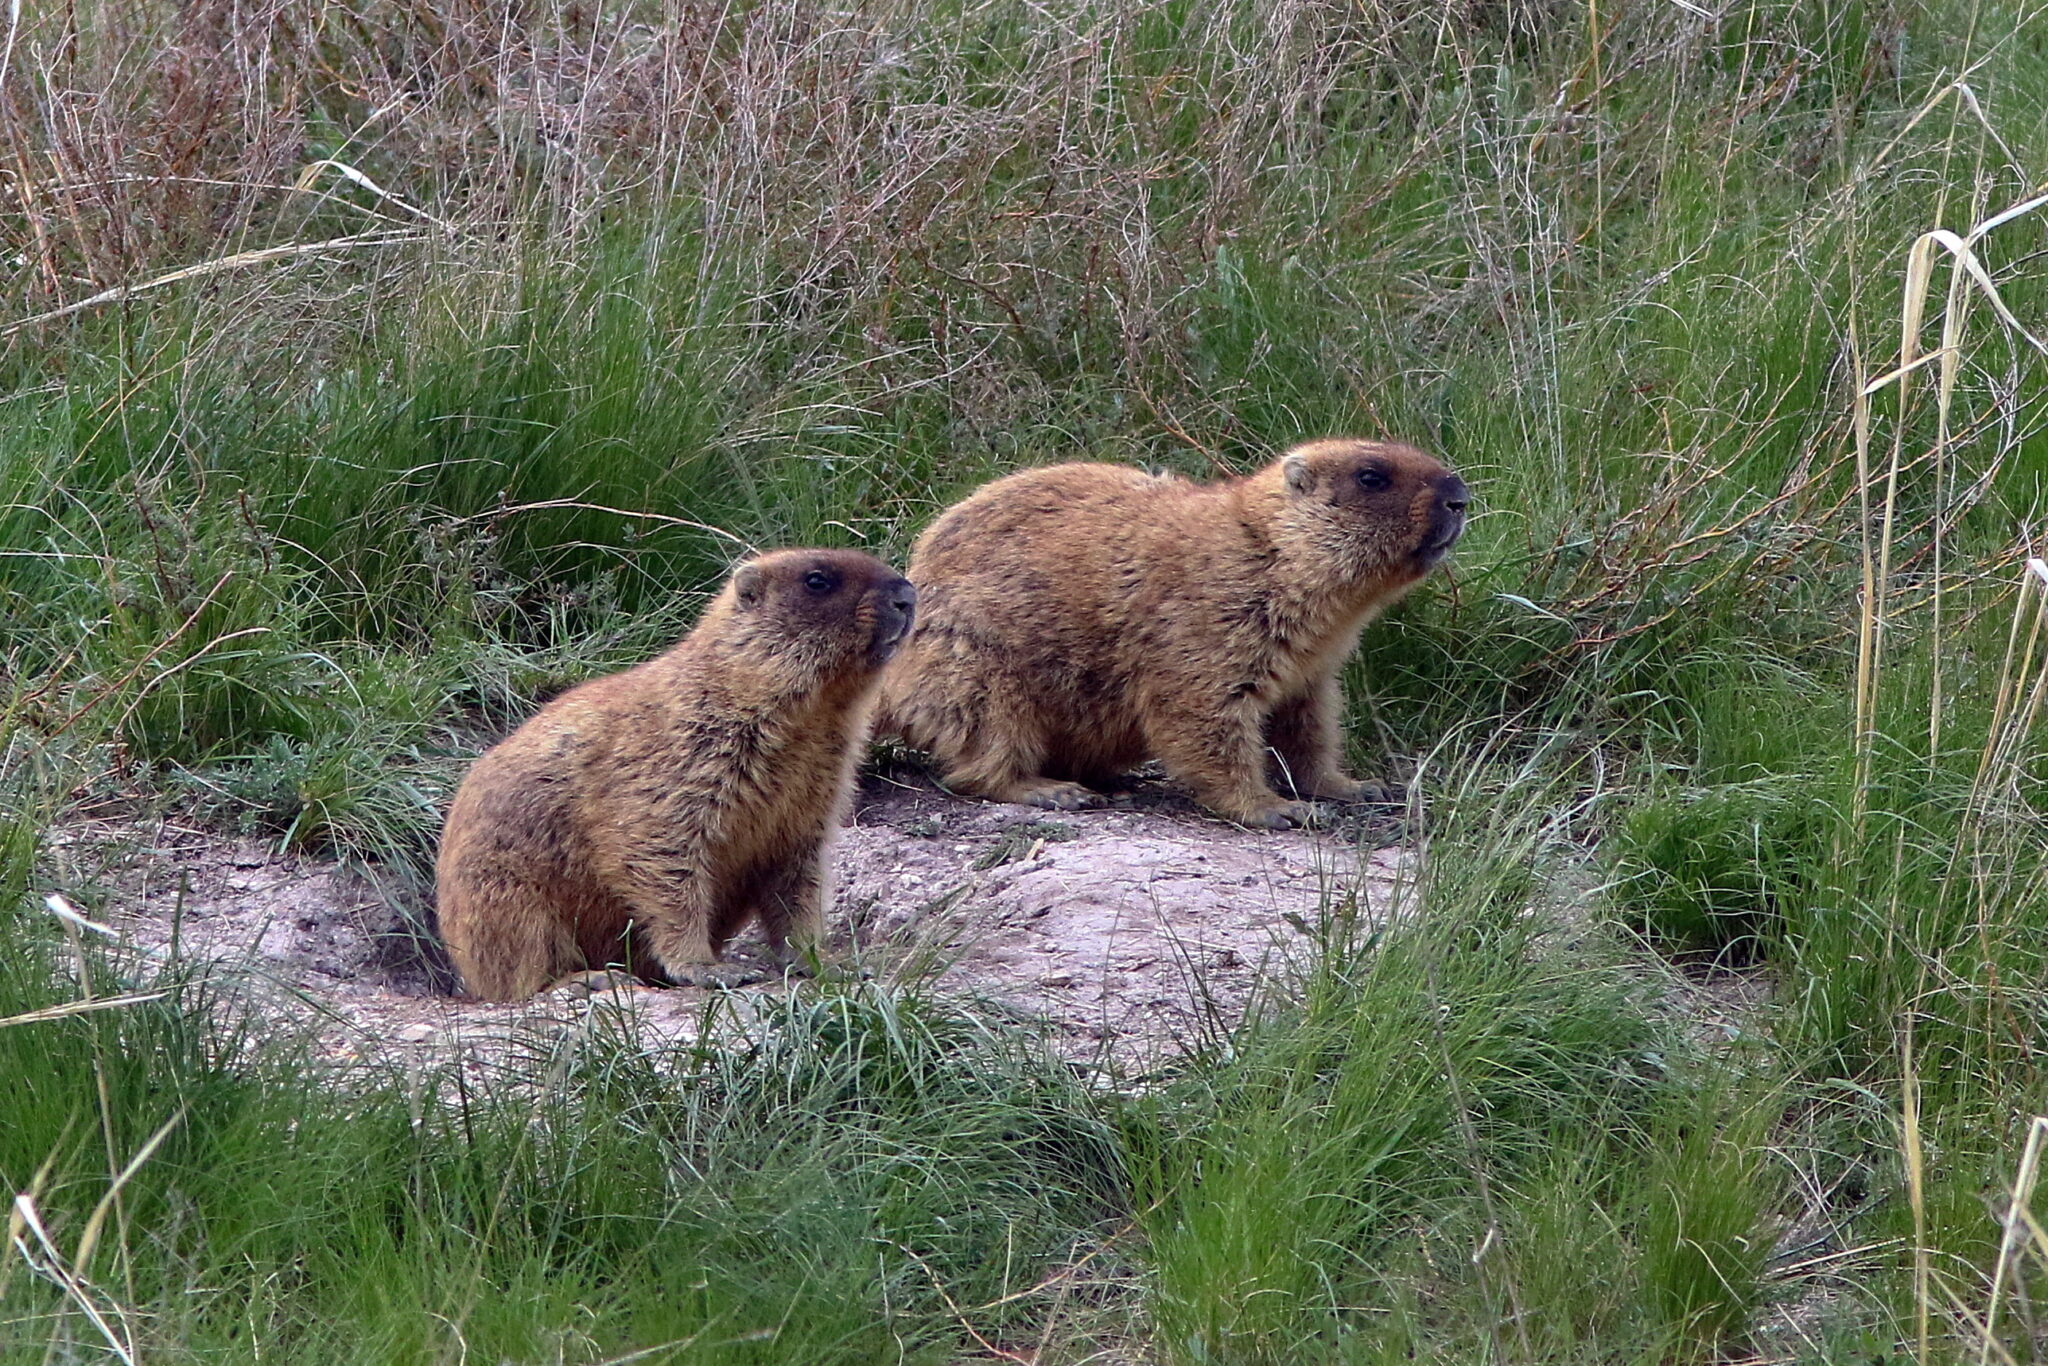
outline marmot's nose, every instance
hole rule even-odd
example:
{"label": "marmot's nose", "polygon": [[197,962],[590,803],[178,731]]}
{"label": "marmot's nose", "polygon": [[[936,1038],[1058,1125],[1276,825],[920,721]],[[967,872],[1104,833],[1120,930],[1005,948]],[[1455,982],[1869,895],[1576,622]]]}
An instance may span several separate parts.
{"label": "marmot's nose", "polygon": [[1438,496],[1440,504],[1446,509],[1455,513],[1463,513],[1467,508],[1469,497],[1468,487],[1460,477],[1446,473],[1438,482]]}
{"label": "marmot's nose", "polygon": [[888,601],[897,610],[907,615],[913,612],[917,601],[917,595],[914,586],[908,581],[899,579],[890,589]]}

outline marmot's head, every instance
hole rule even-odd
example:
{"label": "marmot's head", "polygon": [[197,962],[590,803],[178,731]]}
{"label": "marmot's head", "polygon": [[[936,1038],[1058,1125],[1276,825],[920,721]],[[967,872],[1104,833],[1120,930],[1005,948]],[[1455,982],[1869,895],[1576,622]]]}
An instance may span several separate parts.
{"label": "marmot's head", "polygon": [[735,634],[753,647],[812,664],[823,670],[872,672],[881,668],[912,628],[917,594],[908,580],[882,562],[861,552],[829,549],[794,549],[771,552],[746,562],[734,572],[721,606]]}
{"label": "marmot's head", "polygon": [[1420,579],[1446,555],[1464,530],[1469,491],[1463,480],[1430,455],[1405,444],[1333,437],[1289,448],[1279,463],[1284,485],[1298,524],[1311,527],[1317,544],[1355,578]]}

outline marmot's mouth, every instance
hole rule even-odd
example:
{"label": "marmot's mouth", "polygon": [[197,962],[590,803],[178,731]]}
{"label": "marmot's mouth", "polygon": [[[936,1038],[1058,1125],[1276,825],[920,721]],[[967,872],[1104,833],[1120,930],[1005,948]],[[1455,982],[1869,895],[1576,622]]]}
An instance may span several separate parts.
{"label": "marmot's mouth", "polygon": [[899,579],[874,594],[869,600],[874,622],[869,651],[870,662],[877,667],[885,663],[911,633],[916,619],[917,595],[909,581]]}
{"label": "marmot's mouth", "polygon": [[871,655],[878,662],[886,661],[909,635],[914,624],[914,614],[910,612],[890,613],[878,623],[871,647]]}
{"label": "marmot's mouth", "polygon": [[1461,514],[1451,519],[1448,525],[1432,528],[1432,535],[1416,550],[1415,559],[1425,569],[1433,567],[1445,557],[1461,537],[1465,527],[1465,518]]}

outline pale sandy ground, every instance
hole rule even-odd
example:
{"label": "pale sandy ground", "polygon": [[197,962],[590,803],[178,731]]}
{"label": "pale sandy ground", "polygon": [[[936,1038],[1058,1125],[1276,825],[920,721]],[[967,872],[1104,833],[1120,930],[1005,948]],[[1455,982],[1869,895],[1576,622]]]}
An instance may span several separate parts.
{"label": "pale sandy ground", "polygon": [[[1348,812],[1328,832],[1250,832],[1206,816],[1163,783],[1142,783],[1114,809],[1050,815],[1030,808],[954,799],[912,779],[868,778],[835,848],[834,938],[839,952],[884,982],[917,979],[1043,1029],[1052,1047],[1076,1062],[1114,1061],[1121,1071],[1142,1071],[1228,1032],[1258,1000],[1258,985],[1302,957],[1326,915],[1378,919],[1402,913],[1413,863],[1391,812]],[[393,891],[323,858],[281,854],[263,840],[231,839],[172,820],[98,819],[65,825],[49,849],[57,879],[99,889],[96,912],[140,953],[217,964],[216,977],[265,1013],[315,1024],[315,1051],[332,1061],[453,1046],[486,1059],[511,1039],[556,1031],[582,1017],[590,1005],[568,993],[513,1007],[451,998]],[[651,1038],[689,1038],[702,1024],[705,991],[637,989],[612,994]],[[787,988],[780,978],[742,990],[741,1005]],[[759,943],[743,935],[733,954],[765,963]]]}

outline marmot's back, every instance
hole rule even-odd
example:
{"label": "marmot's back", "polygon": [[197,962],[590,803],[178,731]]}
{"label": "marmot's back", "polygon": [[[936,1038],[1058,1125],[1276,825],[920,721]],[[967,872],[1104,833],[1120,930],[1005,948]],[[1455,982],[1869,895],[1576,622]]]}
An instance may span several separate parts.
{"label": "marmot's back", "polygon": [[[986,485],[940,515],[915,544],[908,573],[915,584],[921,576],[937,588],[943,601],[937,620],[1003,631],[1024,643],[1048,628],[1064,636],[1088,624],[1105,624],[1121,615],[1124,582],[1112,579],[1108,572],[1144,555],[1152,533],[1176,506],[1203,491],[1185,480],[1107,464],[1075,463],[1024,471]],[[933,622],[931,601],[923,599],[924,621]],[[990,608],[1000,613],[999,620],[981,615]]]}

